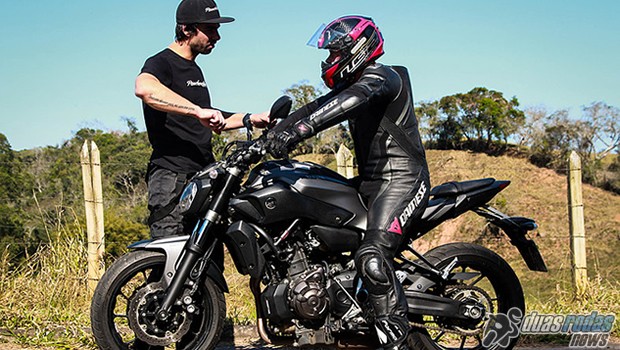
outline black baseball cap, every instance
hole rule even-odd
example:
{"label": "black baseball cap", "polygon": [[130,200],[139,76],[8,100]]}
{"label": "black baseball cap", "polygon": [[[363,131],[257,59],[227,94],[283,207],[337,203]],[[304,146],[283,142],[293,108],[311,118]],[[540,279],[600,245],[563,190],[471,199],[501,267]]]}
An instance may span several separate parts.
{"label": "black baseball cap", "polygon": [[182,0],[177,9],[176,16],[176,20],[177,24],[209,23],[226,23],[234,21],[234,18],[230,17],[221,17],[216,4],[213,0]]}

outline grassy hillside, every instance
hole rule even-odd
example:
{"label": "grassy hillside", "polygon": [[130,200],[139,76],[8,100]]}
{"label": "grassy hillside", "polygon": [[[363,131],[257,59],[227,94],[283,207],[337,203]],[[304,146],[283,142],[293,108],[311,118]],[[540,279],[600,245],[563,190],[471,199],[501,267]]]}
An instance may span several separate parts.
{"label": "grassy hillside", "polygon": [[[555,288],[566,289],[570,281],[570,249],[567,192],[567,178],[550,170],[533,166],[527,160],[504,156],[496,157],[459,151],[429,151],[427,155],[431,172],[433,186],[448,181],[492,177],[511,181],[511,185],[497,196],[493,204],[499,209],[510,215],[531,217],[536,220],[540,228],[532,235],[542,252],[550,271],[548,274],[528,272],[517,251],[502,235],[497,238],[483,230],[485,221],[474,214],[468,214],[440,227],[428,237],[422,237],[420,245],[429,244],[433,247],[438,240],[442,242],[459,240],[478,242],[494,248],[512,264],[524,282],[526,293],[531,296],[547,297],[553,295]],[[620,262],[620,256],[617,252],[620,247],[620,196],[584,184],[583,193],[587,247],[588,271],[591,278],[599,277],[605,280],[620,281],[620,271],[616,268]]]}

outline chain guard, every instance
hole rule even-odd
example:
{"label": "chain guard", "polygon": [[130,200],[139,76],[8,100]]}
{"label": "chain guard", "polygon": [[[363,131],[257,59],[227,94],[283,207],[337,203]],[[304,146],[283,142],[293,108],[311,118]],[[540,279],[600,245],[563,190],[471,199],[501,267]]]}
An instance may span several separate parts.
{"label": "chain guard", "polygon": [[[446,296],[458,300],[464,296],[463,292],[472,291],[479,293],[484,297],[485,305],[488,306],[485,310],[485,316],[482,320],[486,321],[488,319],[488,315],[494,313],[493,305],[490,297],[487,292],[480,288],[474,286],[456,285],[446,286]],[[470,337],[483,333],[483,328],[482,326],[472,330],[456,326],[449,328],[445,326],[431,326],[423,323],[409,322],[412,327],[435,331],[439,331],[447,333]],[[438,322],[439,324],[443,322]]]}

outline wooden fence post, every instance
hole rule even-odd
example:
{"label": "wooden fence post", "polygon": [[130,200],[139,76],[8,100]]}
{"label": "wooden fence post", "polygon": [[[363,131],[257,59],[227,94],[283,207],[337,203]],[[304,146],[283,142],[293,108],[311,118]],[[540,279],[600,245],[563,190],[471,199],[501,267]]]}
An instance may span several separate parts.
{"label": "wooden fence post", "polygon": [[101,177],[100,154],[98,148],[94,142],[85,141],[80,154],[81,161],[83,182],[86,217],[87,235],[88,249],[87,247],[88,285],[89,289],[92,293],[105,270],[103,257],[105,248],[104,241],[104,228],[103,201]]}
{"label": "wooden fence post", "polygon": [[582,295],[586,290],[588,281],[587,276],[586,247],[584,217],[584,211],[582,193],[581,160],[577,153],[573,150],[569,158],[568,192],[571,247],[573,282],[577,294]]}
{"label": "wooden fence post", "polygon": [[338,173],[347,178],[354,178],[353,156],[352,152],[343,144],[341,144],[338,151],[336,155]]}

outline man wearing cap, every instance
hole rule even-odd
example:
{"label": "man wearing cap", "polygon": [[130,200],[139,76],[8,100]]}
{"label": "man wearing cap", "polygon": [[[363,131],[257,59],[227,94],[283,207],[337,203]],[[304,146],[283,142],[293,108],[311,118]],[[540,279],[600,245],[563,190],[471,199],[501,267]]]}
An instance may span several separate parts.
{"label": "man wearing cap", "polygon": [[153,149],[147,172],[147,180],[149,192],[148,205],[150,212],[149,223],[152,237],[156,238],[170,235],[187,233],[193,228],[191,223],[184,223],[178,211],[177,202],[186,181],[193,174],[214,161],[211,142],[212,132],[220,133],[221,131],[243,127],[264,127],[268,122],[268,112],[258,114],[225,112],[212,107],[208,88],[201,70],[194,60],[200,54],[210,54],[220,37],[218,30],[220,24],[234,21],[234,17],[221,17],[218,8],[213,0],[182,0],[178,7],[176,14],[176,39],[166,49],[147,59],[135,82],[135,93],[143,102],[143,109],[149,140]]}

